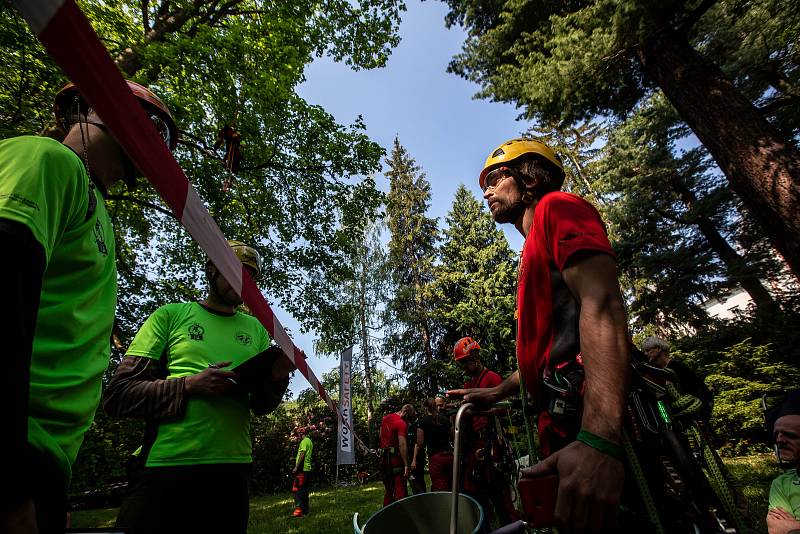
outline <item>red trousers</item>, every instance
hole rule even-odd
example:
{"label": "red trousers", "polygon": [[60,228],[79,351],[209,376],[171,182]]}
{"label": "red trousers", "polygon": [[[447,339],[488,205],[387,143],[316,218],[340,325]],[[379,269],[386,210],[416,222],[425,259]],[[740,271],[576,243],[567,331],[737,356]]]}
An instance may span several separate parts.
{"label": "red trousers", "polygon": [[393,456],[388,464],[384,458],[381,459],[380,465],[385,491],[383,502],[384,506],[401,499],[407,497],[407,486],[403,471],[404,464],[399,456]]}
{"label": "red trousers", "polygon": [[429,459],[429,469],[431,480],[431,491],[450,491],[452,487],[453,451],[443,451],[431,455]]}

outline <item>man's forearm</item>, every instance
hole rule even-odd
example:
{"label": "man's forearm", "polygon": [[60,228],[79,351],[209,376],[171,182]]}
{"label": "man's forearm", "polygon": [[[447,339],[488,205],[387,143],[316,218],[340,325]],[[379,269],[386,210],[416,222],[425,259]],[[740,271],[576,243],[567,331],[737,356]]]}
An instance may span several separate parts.
{"label": "man's forearm", "polygon": [[157,361],[149,358],[127,356],[121,361],[114,376],[105,389],[103,399],[103,409],[111,415],[118,416],[156,419],[181,415],[185,412],[185,403],[184,378],[166,380],[161,377],[162,372]]}
{"label": "man's forearm", "polygon": [[408,451],[407,440],[403,437],[399,437],[399,447],[402,460],[405,466],[409,468],[410,461],[409,463]]}
{"label": "man's forearm", "polygon": [[519,379],[519,371],[515,371],[500,384],[501,385],[496,386],[498,395],[498,401],[514,395],[519,391],[520,384]]}
{"label": "man's forearm", "polygon": [[612,299],[600,307],[587,302],[581,309],[580,324],[581,347],[586,376],[586,386],[583,411],[582,428],[599,436],[618,443],[621,438],[622,417],[627,393],[629,354],[626,330],[625,313],[621,303]]}

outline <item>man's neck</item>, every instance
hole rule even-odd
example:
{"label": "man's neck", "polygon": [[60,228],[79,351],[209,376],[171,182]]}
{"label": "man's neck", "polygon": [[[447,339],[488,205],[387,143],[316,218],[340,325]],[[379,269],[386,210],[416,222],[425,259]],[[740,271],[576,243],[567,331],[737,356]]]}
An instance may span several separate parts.
{"label": "man's neck", "polygon": [[88,165],[87,171],[101,190],[108,190],[113,184],[124,176],[124,167],[122,163],[122,153],[119,146],[110,134],[93,124],[84,123],[79,125],[74,125],[61,143],[74,151],[83,162]]}
{"label": "man's neck", "polygon": [[236,311],[234,306],[232,306],[222,301],[214,292],[210,292],[207,296],[201,303],[212,310],[224,313],[233,313]]}
{"label": "man's neck", "polygon": [[529,232],[533,222],[535,209],[538,204],[539,200],[537,197],[530,205],[529,204],[514,224],[517,229],[523,237],[527,238]]}

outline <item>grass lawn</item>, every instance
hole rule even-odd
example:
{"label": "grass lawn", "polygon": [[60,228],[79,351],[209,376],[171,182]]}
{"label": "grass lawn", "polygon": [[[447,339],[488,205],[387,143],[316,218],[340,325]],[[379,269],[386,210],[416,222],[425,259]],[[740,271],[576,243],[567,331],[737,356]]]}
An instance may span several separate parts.
{"label": "grass lawn", "polygon": [[[361,525],[381,507],[383,495],[383,485],[379,482],[361,486],[354,486],[335,490],[331,488],[312,490],[310,497],[310,515],[301,519],[290,517],[295,505],[291,493],[256,497],[251,497],[248,533],[314,533],[349,534],[353,532],[352,523],[353,513],[358,512]],[[99,509],[73,512],[72,517],[73,527],[112,527],[117,514],[118,508]]]}
{"label": "grass lawn", "polygon": [[[383,485],[378,482],[367,485],[335,489],[328,488],[312,491],[310,498],[311,513],[306,518],[298,519],[290,517],[295,504],[290,493],[251,498],[249,527],[248,532],[252,534],[275,533],[316,533],[335,534],[352,533],[352,518],[354,512],[358,512],[361,525],[382,506]],[[769,487],[772,479],[780,473],[773,456],[766,454],[724,460],[749,501],[753,522],[758,532],[766,533],[765,517],[767,509]],[[73,523],[74,527],[111,527],[118,512],[116,508],[73,512]]]}

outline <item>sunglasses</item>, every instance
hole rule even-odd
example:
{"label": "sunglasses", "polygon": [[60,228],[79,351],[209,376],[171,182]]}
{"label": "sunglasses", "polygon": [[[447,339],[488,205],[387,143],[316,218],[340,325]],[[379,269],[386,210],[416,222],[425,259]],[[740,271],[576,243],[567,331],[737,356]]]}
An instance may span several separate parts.
{"label": "sunglasses", "polygon": [[514,171],[507,167],[500,167],[488,173],[484,179],[484,184],[483,191],[485,192],[491,188],[496,188],[504,178],[510,177],[514,177],[515,175]]}

